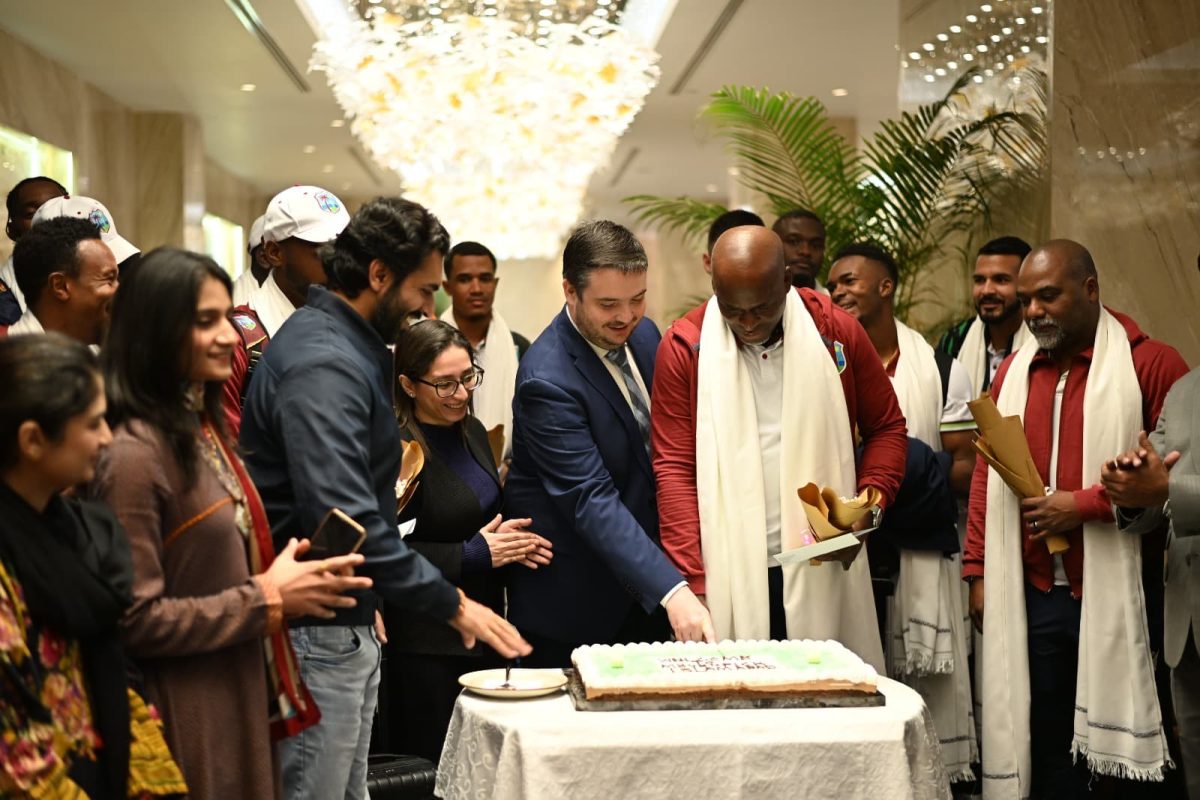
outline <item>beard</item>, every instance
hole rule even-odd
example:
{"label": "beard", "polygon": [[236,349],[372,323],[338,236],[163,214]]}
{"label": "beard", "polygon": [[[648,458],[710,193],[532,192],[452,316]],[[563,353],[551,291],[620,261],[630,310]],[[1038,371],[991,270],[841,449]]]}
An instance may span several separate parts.
{"label": "beard", "polygon": [[1066,339],[1066,334],[1061,324],[1052,318],[1046,317],[1040,320],[1028,321],[1027,326],[1041,349],[1052,352],[1062,346]]}
{"label": "beard", "polygon": [[1006,321],[1021,311],[1019,301],[1015,300],[1010,304],[1002,306],[1000,312],[993,312],[986,314],[980,310],[980,306],[985,302],[1003,303],[1003,298],[994,295],[982,297],[975,303],[977,314],[984,323],[991,324],[1001,323]]}
{"label": "beard", "polygon": [[380,298],[370,318],[370,324],[387,345],[393,345],[407,325],[409,317],[416,309],[409,308],[401,295],[399,282],[387,290]]}

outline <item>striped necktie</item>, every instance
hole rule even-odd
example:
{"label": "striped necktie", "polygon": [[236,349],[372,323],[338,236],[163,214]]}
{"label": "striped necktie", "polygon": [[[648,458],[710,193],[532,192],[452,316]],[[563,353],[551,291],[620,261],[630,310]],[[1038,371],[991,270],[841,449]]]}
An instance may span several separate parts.
{"label": "striped necktie", "polygon": [[650,449],[650,420],[648,404],[634,377],[626,352],[626,348],[623,346],[616,349],[607,351],[605,357],[619,368],[629,395],[631,409],[636,422],[642,435],[644,445],[648,454]]}

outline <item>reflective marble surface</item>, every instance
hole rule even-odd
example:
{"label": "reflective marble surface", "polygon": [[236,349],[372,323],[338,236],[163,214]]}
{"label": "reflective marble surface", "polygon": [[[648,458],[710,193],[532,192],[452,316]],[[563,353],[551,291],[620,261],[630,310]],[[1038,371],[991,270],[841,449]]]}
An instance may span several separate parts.
{"label": "reflective marble surface", "polygon": [[1102,298],[1107,304],[1131,314],[1150,334],[1176,347],[1193,366],[1200,360],[1200,172],[1200,3],[1162,0],[1055,0],[1053,5],[1051,141],[1051,235],[1078,240],[1092,251],[1100,273]]}

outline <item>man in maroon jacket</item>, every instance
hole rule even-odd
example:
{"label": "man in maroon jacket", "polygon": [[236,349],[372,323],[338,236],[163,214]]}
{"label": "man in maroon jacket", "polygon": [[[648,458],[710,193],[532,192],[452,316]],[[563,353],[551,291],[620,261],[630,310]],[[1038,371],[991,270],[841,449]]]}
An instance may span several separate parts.
{"label": "man in maroon jacket", "polygon": [[[671,325],[659,346],[653,391],[652,436],[661,539],[664,549],[697,595],[703,597],[712,589],[707,574],[715,565],[704,558],[706,532],[702,537],[703,480],[698,482],[698,435],[708,436],[697,408],[703,374],[700,342],[707,325],[727,328],[709,334],[732,335],[742,380],[750,384],[755,399],[746,414],[758,424],[749,437],[754,445],[738,448],[738,455],[761,457],[761,463],[726,463],[727,472],[743,469],[762,476],[762,495],[766,520],[748,520],[741,544],[763,550],[763,543],[748,540],[765,527],[766,547],[760,569],[768,580],[771,637],[797,636],[790,607],[785,609],[783,578],[769,560],[785,544],[788,515],[802,515],[795,491],[812,477],[786,475],[780,490],[780,475],[789,462],[787,434],[790,425],[812,433],[808,425],[833,431],[839,442],[853,442],[856,433],[863,441],[863,454],[856,471],[850,459],[850,492],[873,487],[881,491],[884,506],[892,500],[903,475],[907,444],[904,421],[889,380],[862,326],[827,299],[808,289],[794,291],[785,281],[783,247],[777,235],[762,227],[739,227],[724,233],[712,253],[714,297]],[[809,335],[821,361],[797,364],[803,396],[789,396],[784,343],[795,353],[800,351]],[[823,571],[826,582],[844,571],[832,565],[813,566],[788,567],[815,579]],[[844,398],[845,412],[831,410],[819,401],[824,389]],[[864,608],[873,629],[875,617],[867,578]],[[733,598],[734,605],[753,601],[742,594]],[[830,607],[823,612],[834,617],[839,610]],[[797,329],[783,330],[790,319]],[[820,379],[832,385],[818,387]]]}
{"label": "man in maroon jacket", "polygon": [[[1101,312],[1098,281],[1091,255],[1080,244],[1057,239],[1029,253],[1018,276],[1017,295],[1027,324],[1039,347],[1028,368],[1028,392],[1023,419],[1031,454],[1048,491],[1046,496],[1020,502],[1029,674],[1029,714],[1033,796],[1072,797],[1087,782],[1087,769],[1073,764],[1072,751],[1083,588],[1084,523],[1113,522],[1113,511],[1098,474],[1083,476],[1085,434],[1084,399]],[[1142,399],[1142,428],[1152,431],[1168,389],[1188,369],[1176,350],[1147,336],[1130,317],[1110,310],[1125,332]],[[970,584],[970,612],[977,628],[983,631],[985,552],[989,468],[980,458],[973,473],[962,575]],[[998,401],[1016,354],[1000,365],[989,392]],[[1052,534],[1066,535],[1071,547],[1063,553],[1052,557],[1043,539]],[[985,737],[981,747],[988,749],[985,690]],[[983,656],[991,663],[986,636]]]}

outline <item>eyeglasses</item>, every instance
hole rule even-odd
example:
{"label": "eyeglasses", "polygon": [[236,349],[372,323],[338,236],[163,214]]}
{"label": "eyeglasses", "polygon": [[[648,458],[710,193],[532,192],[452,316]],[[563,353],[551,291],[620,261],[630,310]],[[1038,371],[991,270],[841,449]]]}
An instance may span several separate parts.
{"label": "eyeglasses", "polygon": [[460,385],[468,391],[473,391],[481,385],[484,373],[483,369],[477,368],[471,372],[466,374],[459,380],[448,379],[432,382],[417,378],[416,382],[429,386],[435,389],[437,396],[444,398],[453,397],[457,392]]}

